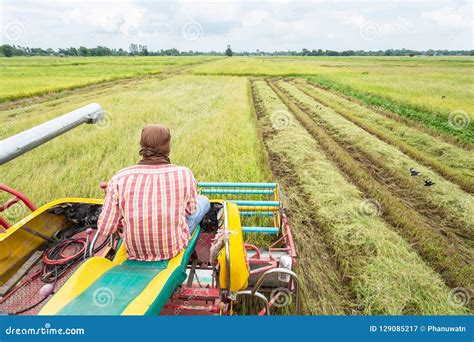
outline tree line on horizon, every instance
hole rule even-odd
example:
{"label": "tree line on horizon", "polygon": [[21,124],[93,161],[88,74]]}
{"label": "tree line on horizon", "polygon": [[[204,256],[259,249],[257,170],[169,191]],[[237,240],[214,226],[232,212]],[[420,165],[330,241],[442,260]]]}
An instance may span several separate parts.
{"label": "tree line on horizon", "polygon": [[434,50],[432,49],[424,51],[405,49],[392,49],[372,51],[360,50],[348,50],[340,51],[316,49],[311,50],[304,48],[300,51],[289,50],[287,51],[276,51],[270,52],[258,50],[251,52],[247,51],[239,52],[233,52],[228,44],[226,51],[210,51],[206,52],[198,51],[180,51],[174,48],[154,51],[149,51],[147,47],[143,45],[131,44],[129,50],[110,48],[103,46],[98,46],[94,48],[89,48],[82,46],[78,48],[73,47],[54,49],[33,48],[14,45],[5,44],[0,46],[0,56],[4,57],[23,56],[58,56],[62,57],[71,56],[91,57],[98,56],[196,56],[200,55],[231,56],[233,55],[238,56],[412,56],[474,56],[474,50]]}

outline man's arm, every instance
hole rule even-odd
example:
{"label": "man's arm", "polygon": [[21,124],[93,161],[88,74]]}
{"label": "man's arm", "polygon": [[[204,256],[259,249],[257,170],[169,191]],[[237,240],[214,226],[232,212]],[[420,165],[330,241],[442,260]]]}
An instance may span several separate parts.
{"label": "man's arm", "polygon": [[119,222],[122,217],[120,213],[118,201],[118,192],[116,180],[112,179],[109,183],[107,189],[106,198],[100,215],[98,221],[98,228],[99,232],[103,235],[108,235],[113,233],[117,230]]}
{"label": "man's arm", "polygon": [[187,216],[191,215],[196,211],[197,207],[197,183],[191,171],[189,171],[188,182],[188,186],[189,196],[188,201],[186,207],[186,214]]}

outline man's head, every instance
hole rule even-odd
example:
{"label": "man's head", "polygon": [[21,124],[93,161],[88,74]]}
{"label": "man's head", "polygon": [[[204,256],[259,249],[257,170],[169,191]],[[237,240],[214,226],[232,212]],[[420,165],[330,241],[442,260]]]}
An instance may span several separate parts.
{"label": "man's head", "polygon": [[170,162],[169,156],[170,152],[170,143],[171,137],[170,130],[165,126],[157,124],[152,124],[145,127],[142,131],[140,143],[141,148],[139,153],[143,158],[138,164],[152,165],[169,164]]}

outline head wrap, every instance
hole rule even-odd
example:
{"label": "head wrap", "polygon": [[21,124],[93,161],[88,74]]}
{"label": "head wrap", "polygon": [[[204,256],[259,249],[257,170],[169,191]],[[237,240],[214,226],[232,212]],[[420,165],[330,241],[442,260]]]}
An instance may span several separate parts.
{"label": "head wrap", "polygon": [[139,153],[143,158],[139,161],[139,165],[155,165],[170,164],[170,160],[169,156],[170,152],[170,143],[171,137],[170,130],[165,126],[156,124],[152,124],[145,127],[142,131],[140,143],[141,147]]}

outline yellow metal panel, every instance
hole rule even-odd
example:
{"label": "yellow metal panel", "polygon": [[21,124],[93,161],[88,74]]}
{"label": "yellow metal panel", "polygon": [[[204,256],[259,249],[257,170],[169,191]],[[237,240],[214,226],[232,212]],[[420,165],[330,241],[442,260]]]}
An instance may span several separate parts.
{"label": "yellow metal panel", "polygon": [[46,236],[51,237],[55,233],[67,227],[68,223],[64,217],[46,212],[50,209],[58,205],[66,203],[75,203],[102,204],[104,200],[98,199],[70,198],[62,198],[44,205],[32,213],[15,224],[5,232],[0,234],[0,286],[8,280],[35,251],[42,247],[45,241],[41,238],[34,235],[20,228],[25,226]]}
{"label": "yellow metal panel", "polygon": [[113,259],[113,263],[116,264],[121,264],[127,260],[127,253],[125,245],[125,244],[122,240],[122,242]]}
{"label": "yellow metal panel", "polygon": [[176,256],[169,261],[167,268],[159,273],[147,286],[140,295],[135,298],[127,307],[122,313],[121,315],[144,315],[155,300],[157,296],[162,290],[167,281],[172,273],[176,268],[180,266],[185,250],[183,250]]}
{"label": "yellow metal panel", "polygon": [[[246,258],[246,254],[244,246],[239,210],[236,204],[227,201],[228,227],[231,233],[229,240],[230,264],[230,289],[235,292],[247,288],[248,284],[249,273]],[[225,249],[224,247],[218,257],[220,268],[220,274],[219,279],[221,288],[227,288],[227,270]]]}
{"label": "yellow metal panel", "polygon": [[74,203],[97,204],[103,204],[104,199],[77,198],[76,198],[63,198],[48,203],[39,208],[12,226],[5,232],[0,234],[0,242],[12,235],[19,229],[24,225],[29,223],[32,219],[40,215],[49,209],[55,206],[66,203]]}
{"label": "yellow metal panel", "polygon": [[47,303],[40,312],[39,315],[55,315],[64,307],[69,303],[80,295],[100,277],[105,272],[115,266],[109,259],[98,257],[92,257],[81,265],[61,288]]}

